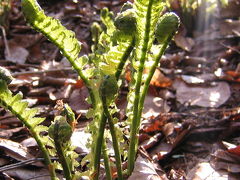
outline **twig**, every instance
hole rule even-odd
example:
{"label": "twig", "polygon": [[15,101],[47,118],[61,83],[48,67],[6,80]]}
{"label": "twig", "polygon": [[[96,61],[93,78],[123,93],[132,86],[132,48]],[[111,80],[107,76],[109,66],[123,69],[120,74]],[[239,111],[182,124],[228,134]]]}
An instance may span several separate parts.
{"label": "twig", "polygon": [[30,164],[31,164],[38,161],[44,161],[44,158],[33,158],[31,159],[30,159],[16,163],[4,166],[0,168],[0,172],[1,172],[17,168]]}
{"label": "twig", "polygon": [[7,55],[8,56],[10,56],[10,52],[8,42],[6,36],[5,28],[2,26],[0,26],[1,30],[2,30],[3,38],[4,42]]}
{"label": "twig", "polygon": [[12,76],[15,77],[22,75],[29,75],[40,74],[49,73],[63,71],[73,71],[73,69],[69,67],[70,68],[56,69],[44,70],[34,71],[30,71],[20,72],[12,73]]}

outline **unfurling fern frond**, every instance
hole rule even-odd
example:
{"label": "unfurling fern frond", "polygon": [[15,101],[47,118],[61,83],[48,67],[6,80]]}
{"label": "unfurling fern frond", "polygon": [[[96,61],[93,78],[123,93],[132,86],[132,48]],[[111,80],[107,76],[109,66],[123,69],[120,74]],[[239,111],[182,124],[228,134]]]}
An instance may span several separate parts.
{"label": "unfurling fern frond", "polygon": [[[44,11],[41,8],[35,0],[22,0],[22,9],[25,16],[27,20],[31,25],[34,29],[40,32],[44,35],[59,48],[62,53],[70,62],[74,68],[81,70],[84,67],[81,67],[77,66],[75,60],[80,61],[83,59],[77,59],[80,51],[81,49],[81,43],[76,39],[75,34],[75,33],[71,31],[66,29],[61,23],[60,21],[51,17],[45,15]],[[79,63],[77,64],[81,64],[83,63]]]}
{"label": "unfurling fern frond", "polygon": [[179,26],[180,22],[180,20],[178,16],[174,13],[167,13],[162,16],[161,17],[158,21],[156,25],[155,32],[156,39],[158,40],[158,43],[162,44],[166,42],[166,41],[170,41],[173,36],[176,32]]}
{"label": "unfurling fern frond", "polygon": [[43,154],[45,161],[45,162],[49,169],[49,171],[51,175],[52,180],[57,180],[55,173],[54,167],[49,156],[49,154],[45,146],[46,145],[44,142],[44,137],[43,137],[39,134],[44,131],[47,131],[48,127],[41,125],[40,125],[45,119],[46,118],[35,117],[38,111],[38,109],[34,108],[28,108],[28,104],[27,102],[22,100],[22,94],[20,93],[13,95],[11,91],[9,90],[5,81],[1,79],[0,80],[0,106],[4,107],[7,111],[8,110],[20,120],[28,129],[31,134],[35,139],[39,146]]}
{"label": "unfurling fern frond", "polygon": [[111,11],[110,13],[107,9],[103,9],[101,13],[101,18],[104,24],[107,29],[101,33],[98,46],[97,52],[100,52],[100,54],[96,55],[99,66],[104,75],[111,75],[115,74],[117,79],[118,79],[127,60],[133,48],[134,44],[134,33],[136,26],[136,22],[134,10],[130,7],[127,7],[131,9],[124,10],[120,13],[113,19]]}
{"label": "unfurling fern frond", "polygon": [[136,60],[139,61],[144,53],[148,51],[150,48],[154,39],[154,29],[159,18],[161,14],[160,14],[163,9],[164,5],[163,1],[159,0],[135,0],[134,3],[134,7],[136,14],[137,25],[136,40]]}
{"label": "unfurling fern frond", "polygon": [[44,118],[35,117],[38,111],[38,109],[34,108],[28,108],[28,104],[27,102],[22,100],[22,95],[23,94],[19,93],[13,96],[12,92],[8,89],[5,82],[1,80],[0,81],[0,105],[7,109],[16,116],[18,117],[18,119],[22,121],[26,127],[35,133],[39,133],[34,130],[36,127],[37,126],[45,120]]}
{"label": "unfurling fern frond", "polygon": [[[133,100],[129,99],[128,107],[133,109],[131,114],[130,112],[128,118],[131,122],[130,141],[128,158],[128,170],[129,176],[132,172],[134,167],[134,162],[137,150],[138,141],[137,137],[138,135],[141,122],[141,117],[145,96],[147,92],[149,85],[150,81],[162,55],[175,32],[178,26],[178,19],[175,21],[176,18],[171,16],[170,17],[166,16],[162,19],[158,21],[162,12],[164,3],[160,0],[134,0],[134,8],[136,12],[137,27],[136,30],[136,43],[135,58],[132,65],[135,70],[132,76],[132,83],[134,90],[134,96]],[[155,47],[151,48],[153,46],[153,42],[155,38],[154,32],[160,44],[160,46]],[[143,72],[145,68],[149,68],[151,70],[147,75],[143,76]],[[157,52],[149,52],[154,49]],[[171,21],[175,22],[172,27]],[[157,23],[159,25],[156,27]]]}

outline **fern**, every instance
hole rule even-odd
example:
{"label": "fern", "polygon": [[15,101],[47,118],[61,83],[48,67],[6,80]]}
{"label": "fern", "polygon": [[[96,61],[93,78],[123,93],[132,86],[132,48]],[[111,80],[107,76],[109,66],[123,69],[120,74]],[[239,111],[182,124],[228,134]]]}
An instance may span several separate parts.
{"label": "fern", "polygon": [[47,130],[49,128],[45,127],[47,126],[39,125],[46,119],[38,117],[35,117],[38,111],[38,109],[34,108],[28,108],[28,103],[22,100],[22,95],[23,94],[19,93],[13,96],[12,92],[8,89],[6,82],[4,80],[0,79],[0,105],[11,112],[14,115],[28,128],[30,132],[37,142],[39,146],[39,147],[43,153],[46,165],[47,165],[49,170],[51,174],[51,178],[55,180],[57,179],[55,172],[54,167],[49,156],[49,154],[45,146],[46,145],[44,142],[44,137],[40,135],[40,133]]}
{"label": "fern", "polygon": [[[134,4],[128,3],[124,4],[119,14],[114,18],[114,14],[105,8],[101,12],[101,19],[103,23],[102,27],[95,23],[92,27],[92,32],[94,45],[92,47],[93,52],[87,56],[78,57],[81,47],[73,32],[68,30],[62,26],[59,20],[46,16],[35,0],[22,0],[23,10],[27,20],[36,30],[41,32],[51,41],[58,46],[62,53],[67,58],[83,80],[89,91],[90,97],[88,100],[92,105],[87,114],[88,118],[94,119],[87,128],[92,134],[90,145],[92,151],[88,155],[85,159],[90,160],[90,168],[92,179],[98,179],[101,154],[104,156],[104,162],[107,169],[109,169],[108,157],[105,146],[105,126],[108,121],[113,140],[116,158],[116,162],[119,178],[122,179],[121,160],[119,149],[119,139],[116,134],[122,130],[116,129],[117,119],[113,115],[117,110],[114,101],[118,93],[118,87],[121,85],[120,76],[126,64],[129,63],[131,70],[131,82],[130,91],[128,97],[128,110],[127,115],[131,126],[129,151],[128,158],[128,172],[130,176],[133,169],[138,142],[137,138],[141,121],[141,115],[145,96],[149,86],[150,81],[163,53],[174,34],[179,24],[178,19],[174,14],[168,14],[160,18],[164,5],[163,1],[159,0],[135,0]],[[75,120],[71,119],[74,114],[70,113],[70,123],[73,128]],[[150,69],[149,73],[143,77],[143,72],[145,68]],[[157,38],[158,44],[153,44]],[[63,168],[68,170],[69,174],[69,167]],[[110,169],[107,176],[110,176]],[[70,173],[68,177],[72,178]]]}
{"label": "fern", "polygon": [[144,55],[150,48],[154,39],[154,29],[159,17],[162,10],[163,10],[164,4],[161,0],[136,0],[134,3],[134,8],[136,12],[137,27],[136,42],[136,58],[137,62],[142,60]]}
{"label": "fern", "polygon": [[44,11],[41,8],[38,4],[36,0],[22,0],[22,10],[26,18],[28,23],[36,30],[40,32],[44,35],[59,48],[62,53],[69,61],[73,67],[78,73],[88,88],[93,103],[95,103],[94,96],[94,95],[91,90],[90,86],[91,86],[89,81],[83,72],[83,68],[87,63],[87,59],[83,57],[78,58],[79,53],[81,49],[81,43],[76,39],[75,34],[75,33],[71,31],[66,29],[61,23],[60,21],[51,17],[45,15]]}
{"label": "fern", "polygon": [[48,39],[56,45],[57,45],[65,57],[66,56],[70,61],[70,62],[74,64],[74,62],[78,57],[81,48],[80,43],[75,37],[75,33],[71,31],[66,29],[60,22],[60,21],[48,16],[46,16],[41,8],[37,3],[35,0],[22,0],[22,10],[27,20],[31,25],[33,27],[38,31],[45,35]]}
{"label": "fern", "polygon": [[[134,90],[134,95],[132,90],[131,92],[130,90],[128,107],[132,109],[128,117],[131,125],[130,138],[130,142],[128,154],[128,172],[129,176],[132,172],[134,167],[135,154],[136,156],[138,141],[138,135],[141,122],[141,116],[143,108],[144,100],[152,77],[161,57],[165,50],[168,44],[175,33],[177,29],[179,24],[179,20],[176,15],[174,16],[165,16],[160,20],[160,14],[163,9],[163,5],[162,1],[158,0],[136,0],[134,3],[134,7],[136,11],[137,26],[136,49],[135,58],[132,65],[134,69],[132,73],[132,86]],[[153,45],[153,41],[157,38],[160,44],[157,51],[151,52],[151,48]],[[143,78],[143,71],[145,67],[148,67],[150,70],[148,74]],[[153,58],[151,54],[150,53],[153,53]]]}
{"label": "fern", "polygon": [[[69,154],[69,149],[71,146],[70,140],[73,130],[72,132],[72,128],[68,122],[67,123],[66,117],[62,116],[56,116],[53,123],[52,124],[49,128],[48,132],[50,137],[54,140],[54,142],[59,159],[63,168],[64,176],[67,180],[72,180],[73,178],[72,169],[73,171],[74,165],[73,167],[74,158],[70,158],[73,157],[70,153]],[[70,152],[73,153],[73,150]]]}

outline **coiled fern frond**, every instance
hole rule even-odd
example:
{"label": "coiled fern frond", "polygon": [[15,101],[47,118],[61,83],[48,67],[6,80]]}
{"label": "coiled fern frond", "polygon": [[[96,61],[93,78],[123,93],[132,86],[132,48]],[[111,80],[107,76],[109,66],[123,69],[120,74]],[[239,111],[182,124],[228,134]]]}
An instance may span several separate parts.
{"label": "coiled fern frond", "polygon": [[137,25],[136,40],[136,60],[138,61],[142,58],[142,53],[144,53],[149,50],[151,46],[154,39],[154,30],[157,22],[160,16],[164,6],[164,4],[162,0],[138,0],[134,1],[134,7],[136,14]]}

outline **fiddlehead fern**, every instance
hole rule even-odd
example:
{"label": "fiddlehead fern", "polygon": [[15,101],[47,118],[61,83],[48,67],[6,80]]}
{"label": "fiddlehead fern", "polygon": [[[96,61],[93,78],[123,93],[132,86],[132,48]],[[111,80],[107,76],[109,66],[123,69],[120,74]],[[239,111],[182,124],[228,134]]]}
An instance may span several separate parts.
{"label": "fiddlehead fern", "polygon": [[51,17],[45,15],[44,11],[41,8],[35,0],[22,0],[22,10],[27,20],[31,25],[35,29],[43,34],[60,49],[64,56],[66,56],[73,64],[76,59],[77,59],[81,48],[80,43],[75,37],[75,33],[69,30],[68,30],[62,25],[60,21]]}
{"label": "fiddlehead fern", "polygon": [[[113,90],[108,93],[109,97],[105,96],[102,90],[104,83],[104,77],[114,77],[118,81],[125,65],[131,53],[131,59],[130,64],[133,70],[132,72],[131,89],[128,97],[129,101],[128,106],[132,112],[127,114],[131,123],[130,142],[128,162],[128,171],[130,175],[133,169],[138,141],[137,139],[144,99],[146,93],[153,73],[157,66],[160,58],[167,46],[175,31],[176,18],[167,15],[159,20],[160,14],[163,9],[164,2],[160,0],[135,0],[133,6],[131,3],[127,3],[122,7],[120,15],[119,13],[115,19],[113,13],[104,8],[101,12],[101,19],[104,25],[101,29],[100,26],[93,26],[94,44],[92,49],[94,52],[88,56],[78,57],[80,49],[80,44],[74,36],[74,33],[63,27],[59,21],[45,15],[35,0],[22,0],[23,10],[29,23],[37,30],[43,33],[50,40],[59,47],[61,51],[68,59],[85,83],[89,90],[91,103],[93,108],[88,111],[88,117],[94,118],[89,127],[92,134],[92,153],[88,154],[93,161],[93,173],[94,179],[98,178],[100,159],[103,142],[105,126],[108,118],[111,121],[112,113],[117,111],[111,109],[112,112],[109,112],[109,101],[114,101],[115,95],[111,96]],[[143,79],[143,71],[147,66],[151,72]],[[158,41],[159,45],[153,45],[155,37]],[[90,69],[84,69],[87,63]],[[153,52],[157,47],[159,50]],[[111,122],[109,124],[111,127]]]}
{"label": "fiddlehead fern", "polygon": [[59,48],[61,52],[69,61],[73,67],[78,73],[82,80],[83,80],[89,91],[93,105],[95,102],[95,98],[93,93],[91,89],[91,85],[88,78],[87,78],[83,72],[83,70],[84,66],[88,63],[87,59],[83,57],[78,58],[79,53],[81,49],[81,43],[76,39],[75,34],[75,33],[71,31],[66,29],[61,23],[60,21],[51,17],[45,15],[44,11],[43,11],[39,5],[36,0],[22,0],[22,10],[24,14],[26,19],[34,29],[40,32],[44,35],[53,43]]}
{"label": "fiddlehead fern", "polygon": [[61,116],[56,116],[53,123],[52,124],[49,128],[48,132],[50,137],[54,140],[55,147],[60,161],[63,168],[64,176],[66,179],[67,180],[71,180],[73,179],[72,168],[72,159],[68,159],[68,157],[66,154],[67,149],[69,145],[70,144],[68,144],[72,134],[72,128],[68,123],[65,117]]}
{"label": "fiddlehead fern", "polygon": [[[163,3],[158,0],[136,0],[134,3],[136,11],[137,27],[136,47],[135,61],[133,62],[133,66],[136,72],[133,74],[134,90],[134,99],[129,103],[133,103],[133,113],[129,117],[131,124],[130,138],[130,142],[128,160],[128,173],[131,174],[134,168],[134,164],[138,143],[138,136],[144,100],[146,94],[149,86],[150,81],[157,66],[161,57],[165,50],[169,42],[176,31],[179,23],[179,19],[175,16],[170,15],[166,15],[161,19],[159,15],[163,8]],[[148,61],[150,60],[149,52],[153,44],[155,38],[154,33],[156,34],[157,40],[160,42],[159,51],[152,62]],[[150,73],[146,77],[146,79],[142,79],[144,67],[150,67]],[[131,104],[128,106],[131,107]]]}
{"label": "fiddlehead fern", "polygon": [[133,63],[133,67],[135,68],[136,72],[136,83],[134,89],[133,116],[131,122],[130,142],[128,160],[128,172],[130,175],[133,170],[137,146],[137,143],[136,143],[139,126],[138,126],[140,119],[137,118],[139,101],[140,89],[142,82],[142,76],[145,62],[147,58],[147,53],[151,46],[154,39],[154,29],[156,25],[160,13],[163,7],[163,5],[160,0],[136,0],[134,3],[134,8],[136,12],[137,27],[136,38],[136,44],[135,59]]}
{"label": "fiddlehead fern", "polygon": [[45,160],[45,164],[46,164],[49,170],[51,177],[52,180],[56,180],[57,178],[55,173],[55,169],[50,158],[48,151],[45,146],[46,144],[47,146],[45,137],[41,136],[40,133],[47,130],[48,129],[46,126],[40,125],[45,119],[46,118],[35,117],[38,111],[38,109],[34,108],[28,108],[28,104],[27,102],[22,100],[22,94],[20,93],[13,95],[11,91],[8,89],[6,81],[9,83],[9,82],[12,78],[8,72],[8,71],[1,67],[0,76],[0,105],[11,112],[14,115],[27,127],[31,134],[35,139],[39,146],[43,154]]}

